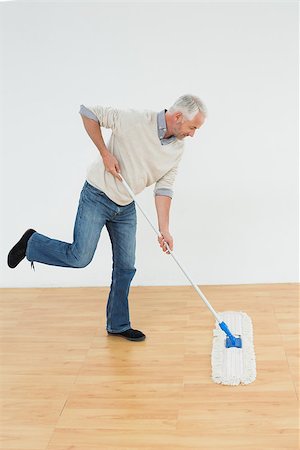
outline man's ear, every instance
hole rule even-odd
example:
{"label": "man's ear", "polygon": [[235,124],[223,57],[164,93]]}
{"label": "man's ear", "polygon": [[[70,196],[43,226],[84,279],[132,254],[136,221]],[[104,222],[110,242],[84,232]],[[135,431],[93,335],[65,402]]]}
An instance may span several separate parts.
{"label": "man's ear", "polygon": [[176,121],[177,122],[181,122],[181,121],[183,117],[183,116],[182,112],[178,112],[180,111],[176,112],[175,111],[174,117]]}

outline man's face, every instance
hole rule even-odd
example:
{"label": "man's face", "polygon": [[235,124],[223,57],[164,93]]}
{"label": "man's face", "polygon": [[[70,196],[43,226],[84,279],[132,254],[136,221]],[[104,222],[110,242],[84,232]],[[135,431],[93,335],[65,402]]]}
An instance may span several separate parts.
{"label": "man's face", "polygon": [[194,116],[192,120],[185,119],[182,114],[181,112],[178,112],[174,114],[174,127],[173,132],[174,136],[178,139],[181,140],[188,136],[193,137],[197,129],[199,129],[203,124],[205,119],[203,115],[199,112]]}

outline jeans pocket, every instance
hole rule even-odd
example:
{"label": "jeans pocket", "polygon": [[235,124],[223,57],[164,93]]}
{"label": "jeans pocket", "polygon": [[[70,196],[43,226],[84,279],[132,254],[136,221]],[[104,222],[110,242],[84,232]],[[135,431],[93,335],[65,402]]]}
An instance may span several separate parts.
{"label": "jeans pocket", "polygon": [[86,191],[91,194],[92,194],[97,197],[102,197],[106,196],[104,192],[98,189],[91,185],[87,182],[86,182],[84,187],[84,191]]}

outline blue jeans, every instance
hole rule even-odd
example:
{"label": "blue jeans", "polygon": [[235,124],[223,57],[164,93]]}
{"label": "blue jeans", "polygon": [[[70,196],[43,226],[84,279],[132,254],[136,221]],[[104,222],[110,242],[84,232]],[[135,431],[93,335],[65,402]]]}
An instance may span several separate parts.
{"label": "blue jeans", "polygon": [[107,332],[122,332],[131,328],[129,314],[128,297],[130,284],[136,271],[135,267],[136,227],[136,211],[134,201],[127,205],[123,206],[118,205],[111,200],[101,191],[92,186],[86,181],[81,192],[74,229],[72,244],[49,238],[37,232],[32,235],[27,244],[26,256],[29,261],[34,261],[50,265],[65,267],[80,268],[87,266],[93,258],[104,224],[108,231],[112,245],[113,263],[112,278],[106,311],[107,317]]}

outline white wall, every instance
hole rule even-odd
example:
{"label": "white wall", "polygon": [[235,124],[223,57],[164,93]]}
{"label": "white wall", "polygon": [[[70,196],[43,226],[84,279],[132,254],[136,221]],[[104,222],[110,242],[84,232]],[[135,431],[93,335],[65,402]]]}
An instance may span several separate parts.
{"label": "white wall", "polygon": [[[86,269],[65,269],[36,264],[36,272],[31,271],[29,262],[24,261],[13,271],[6,266],[6,254],[27,228],[32,227],[46,235],[70,242],[79,194],[85,178],[86,168],[97,152],[84,130],[78,110],[81,103],[159,110],[169,106],[180,94],[193,93],[200,96],[207,104],[209,115],[207,122],[195,138],[186,140],[186,150],[176,183],[171,216],[171,226],[177,255],[197,283],[208,284],[289,282],[297,280],[298,245],[297,234],[297,129],[298,23],[297,2],[211,3],[110,4],[92,3],[1,3],[1,209],[1,287],[110,285],[111,254],[107,232],[103,231],[96,256]],[[137,270],[133,285],[166,285],[187,284],[186,280],[170,257],[161,253],[152,230],[139,213]],[[138,197],[152,219],[157,221],[151,187]]]}

